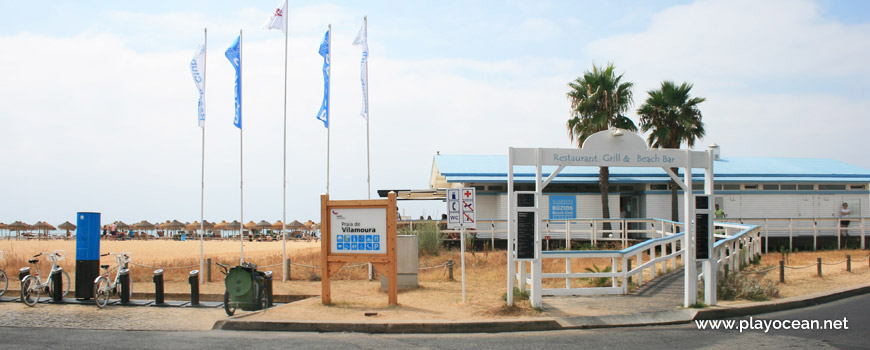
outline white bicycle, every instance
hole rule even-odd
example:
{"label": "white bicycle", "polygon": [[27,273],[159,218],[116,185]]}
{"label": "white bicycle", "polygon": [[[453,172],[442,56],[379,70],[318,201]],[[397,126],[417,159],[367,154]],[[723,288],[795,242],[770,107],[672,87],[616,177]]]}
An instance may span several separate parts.
{"label": "white bicycle", "polygon": [[[94,301],[98,308],[102,308],[107,305],[110,295],[116,295],[120,296],[122,292],[121,289],[120,277],[123,270],[128,270],[128,265],[131,260],[130,253],[128,252],[116,253],[115,259],[118,264],[117,272],[113,282],[109,280],[109,265],[100,265],[104,272],[95,279],[94,286]],[[129,289],[128,300],[132,295],[132,278],[129,278]],[[99,256],[107,256],[115,253],[106,253]]]}
{"label": "white bicycle", "polygon": [[[1,268],[0,270],[0,296],[4,295],[7,289],[8,285],[8,279],[6,273]],[[3,260],[5,257],[5,253],[4,251],[0,251],[0,260]]]}
{"label": "white bicycle", "polygon": [[[33,307],[39,301],[40,295],[43,291],[49,294],[54,290],[54,285],[49,274],[46,278],[45,282],[40,281],[41,276],[38,264],[39,260],[35,258],[45,255],[52,264],[51,272],[58,267],[58,262],[64,259],[66,255],[65,250],[56,250],[50,253],[45,252],[33,256],[34,259],[28,260],[28,263],[33,264],[35,268],[35,274],[29,274],[22,279],[21,284],[21,300],[28,306]],[[68,272],[62,269],[62,297],[65,297],[69,291],[70,279]]]}

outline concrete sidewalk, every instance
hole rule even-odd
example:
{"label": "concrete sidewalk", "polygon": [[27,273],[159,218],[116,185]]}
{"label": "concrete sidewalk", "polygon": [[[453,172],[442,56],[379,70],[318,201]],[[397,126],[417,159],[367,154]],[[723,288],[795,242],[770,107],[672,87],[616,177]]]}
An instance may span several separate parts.
{"label": "concrete sidewalk", "polygon": [[485,333],[641,326],[689,323],[699,319],[716,319],[738,317],[809,306],[841,299],[870,292],[870,284],[815,294],[772,301],[694,309],[682,309],[682,273],[674,272],[637,289],[629,295],[570,297],[544,297],[544,311],[551,317],[507,319],[488,321],[466,321],[462,320],[438,321],[425,321],[387,320],[372,322],[357,321],[353,322],[297,320],[259,320],[256,312],[232,317],[215,323],[213,329],[257,331],[340,332],[383,333]]}

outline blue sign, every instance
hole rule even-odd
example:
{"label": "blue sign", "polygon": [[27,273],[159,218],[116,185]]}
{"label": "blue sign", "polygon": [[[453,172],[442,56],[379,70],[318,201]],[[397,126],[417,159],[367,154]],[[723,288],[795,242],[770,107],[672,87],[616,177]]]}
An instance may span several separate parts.
{"label": "blue sign", "polygon": [[563,220],[576,219],[577,206],[576,203],[576,196],[549,196],[549,203],[550,209],[549,220]]}

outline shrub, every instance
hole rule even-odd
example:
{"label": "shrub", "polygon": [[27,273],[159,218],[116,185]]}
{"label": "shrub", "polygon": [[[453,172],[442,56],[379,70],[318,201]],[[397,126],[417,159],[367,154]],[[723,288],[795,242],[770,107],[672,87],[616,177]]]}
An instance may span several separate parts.
{"label": "shrub", "polygon": [[[514,286],[513,293],[513,298],[515,301],[528,300],[529,298],[529,292],[528,290],[522,291],[518,288]],[[503,293],[502,298],[503,301],[507,301],[507,293]]]}
{"label": "shrub", "polygon": [[729,300],[742,299],[754,301],[762,301],[771,299],[779,296],[779,286],[770,280],[762,280],[758,278],[738,273],[731,273],[726,276],[720,276],[718,282],[717,293],[720,300]]}
{"label": "shrub", "polygon": [[[591,284],[596,287],[606,287],[612,285],[612,279],[608,277],[599,277],[597,278],[592,278],[588,279]],[[593,268],[587,267],[585,270],[592,273],[598,273],[611,272],[613,267],[609,266],[602,270],[598,266],[593,264]]]}
{"label": "shrub", "polygon": [[416,234],[418,237],[418,244],[419,250],[422,255],[439,256],[442,249],[442,235],[440,229],[436,223],[429,222],[419,225],[417,231],[411,234]]}

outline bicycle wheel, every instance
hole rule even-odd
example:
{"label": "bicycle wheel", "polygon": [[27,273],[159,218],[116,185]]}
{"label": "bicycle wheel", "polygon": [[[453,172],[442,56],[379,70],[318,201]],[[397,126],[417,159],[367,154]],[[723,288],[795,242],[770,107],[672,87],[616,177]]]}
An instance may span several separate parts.
{"label": "bicycle wheel", "polygon": [[38,301],[40,296],[40,289],[42,288],[37,288],[38,282],[34,276],[30,275],[24,278],[21,283],[21,299],[23,303],[32,308]]}
{"label": "bicycle wheel", "polygon": [[62,270],[62,276],[63,290],[62,297],[64,297],[68,294],[70,287],[71,283],[70,281],[70,277],[67,271],[66,270]]}
{"label": "bicycle wheel", "polygon": [[225,312],[226,312],[228,316],[233,316],[236,310],[236,306],[230,306],[230,297],[228,292],[225,292],[224,297],[224,304]]}
{"label": "bicycle wheel", "polygon": [[7,289],[8,285],[8,279],[4,271],[0,269],[0,296],[4,295]]}
{"label": "bicycle wheel", "polygon": [[98,308],[102,308],[106,306],[108,302],[110,293],[108,284],[109,284],[108,278],[104,276],[100,276],[94,284],[94,301]]}

